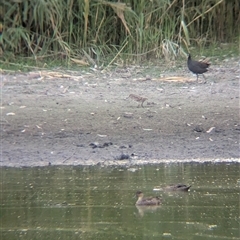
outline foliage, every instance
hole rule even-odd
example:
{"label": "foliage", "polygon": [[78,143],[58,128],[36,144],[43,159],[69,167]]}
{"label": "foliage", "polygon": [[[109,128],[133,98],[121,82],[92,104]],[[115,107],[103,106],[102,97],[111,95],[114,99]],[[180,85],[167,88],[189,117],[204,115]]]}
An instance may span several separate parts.
{"label": "foliage", "polygon": [[37,63],[46,58],[54,58],[67,64],[74,63],[81,65],[104,65],[119,61],[131,60],[138,61],[163,58],[167,60],[171,60],[179,55],[184,55],[191,45],[201,49],[212,45],[216,45],[222,42],[228,42],[240,45],[240,5],[239,0],[196,0],[192,1],[178,0],[124,0],[120,1],[88,0],[2,0],[0,11],[2,18],[0,20],[3,27],[3,32],[1,42],[3,56],[10,62],[9,56],[21,56],[33,58]]}

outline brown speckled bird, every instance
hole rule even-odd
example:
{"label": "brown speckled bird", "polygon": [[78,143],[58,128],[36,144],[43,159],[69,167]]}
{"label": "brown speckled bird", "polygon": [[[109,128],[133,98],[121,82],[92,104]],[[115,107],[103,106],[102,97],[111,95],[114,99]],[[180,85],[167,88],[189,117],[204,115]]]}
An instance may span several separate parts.
{"label": "brown speckled bird", "polygon": [[138,198],[137,202],[136,203],[137,206],[153,206],[160,205],[161,203],[161,199],[158,197],[149,197],[145,198],[143,197],[144,195],[141,191],[137,191],[136,195]]}

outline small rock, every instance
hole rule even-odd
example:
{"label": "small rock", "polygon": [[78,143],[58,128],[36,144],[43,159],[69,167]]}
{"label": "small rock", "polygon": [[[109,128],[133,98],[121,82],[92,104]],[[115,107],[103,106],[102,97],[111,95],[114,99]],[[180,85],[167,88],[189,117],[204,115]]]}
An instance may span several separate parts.
{"label": "small rock", "polygon": [[115,160],[121,160],[130,159],[130,156],[127,154],[123,154],[123,153],[119,156],[115,157]]}
{"label": "small rock", "polygon": [[111,142],[105,142],[103,145],[103,147],[107,147],[111,145],[113,145],[113,143]]}
{"label": "small rock", "polygon": [[122,149],[127,148],[127,147],[123,145],[118,148]]}
{"label": "small rock", "polygon": [[78,144],[75,146],[80,147],[84,147],[84,144]]}
{"label": "small rock", "polygon": [[99,147],[99,143],[97,142],[93,142],[88,145],[91,146],[93,149]]}
{"label": "small rock", "polygon": [[198,126],[196,126],[193,130],[193,131],[198,132],[204,132],[204,129],[202,127]]}

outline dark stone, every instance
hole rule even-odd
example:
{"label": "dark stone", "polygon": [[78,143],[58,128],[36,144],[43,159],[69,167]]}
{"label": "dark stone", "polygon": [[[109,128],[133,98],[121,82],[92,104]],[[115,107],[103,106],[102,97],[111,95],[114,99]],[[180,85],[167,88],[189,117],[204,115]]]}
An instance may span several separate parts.
{"label": "dark stone", "polygon": [[198,132],[204,132],[204,129],[202,127],[198,126],[196,126],[193,130],[193,131]]}
{"label": "dark stone", "polygon": [[115,157],[115,160],[121,160],[130,159],[130,156],[127,154],[123,154],[123,153],[119,156]]}

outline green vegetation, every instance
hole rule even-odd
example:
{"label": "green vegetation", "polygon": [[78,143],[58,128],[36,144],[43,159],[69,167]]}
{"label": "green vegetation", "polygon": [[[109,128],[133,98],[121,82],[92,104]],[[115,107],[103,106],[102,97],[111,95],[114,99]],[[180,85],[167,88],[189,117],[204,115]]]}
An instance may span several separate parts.
{"label": "green vegetation", "polygon": [[[85,66],[91,65],[106,66],[116,63],[139,62],[148,60],[161,59],[169,60],[174,59],[178,56],[182,56],[193,47],[202,53],[207,49],[221,49],[222,43],[227,43],[234,47],[234,52],[240,53],[240,5],[239,0],[195,0],[191,1],[181,0],[125,0],[119,1],[87,0],[3,0],[0,7],[0,19],[2,27],[2,35],[0,39],[1,47],[1,56],[0,64],[10,64],[23,61],[30,61],[34,66],[43,67],[45,62],[60,62],[66,66],[74,64]],[[216,50],[210,50],[211,54]]]}

